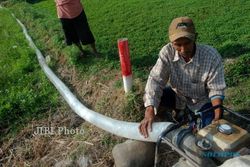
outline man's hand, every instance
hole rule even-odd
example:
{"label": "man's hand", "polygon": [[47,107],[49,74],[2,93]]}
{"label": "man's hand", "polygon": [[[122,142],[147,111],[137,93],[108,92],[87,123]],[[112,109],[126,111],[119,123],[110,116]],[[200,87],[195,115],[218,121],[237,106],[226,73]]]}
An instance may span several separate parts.
{"label": "man's hand", "polygon": [[154,111],[154,110],[153,106],[148,106],[146,109],[144,118],[141,122],[139,126],[139,130],[142,135],[146,138],[148,137],[148,132],[150,131],[151,133],[152,129],[152,124],[154,121],[155,116]]}

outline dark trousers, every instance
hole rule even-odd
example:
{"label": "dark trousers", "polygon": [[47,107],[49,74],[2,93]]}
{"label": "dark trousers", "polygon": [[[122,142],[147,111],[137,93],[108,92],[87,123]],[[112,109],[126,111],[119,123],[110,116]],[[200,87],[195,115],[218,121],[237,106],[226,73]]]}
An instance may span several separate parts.
{"label": "dark trousers", "polygon": [[[195,115],[193,111],[191,111],[187,106],[186,109],[184,111],[180,111],[176,109],[176,94],[172,89],[172,88],[168,86],[163,90],[163,94],[162,95],[161,100],[158,111],[160,111],[159,116],[164,115],[164,111],[171,110],[175,110],[177,115],[177,117],[180,112],[184,112],[184,114],[182,113],[181,117],[178,118],[178,120],[179,122],[187,120],[189,121],[189,125],[192,127],[196,126],[197,127],[202,128],[210,124],[214,118],[214,110],[212,109],[206,112],[201,112],[207,109],[212,108],[212,104],[210,103],[208,103],[202,106],[202,107],[199,111],[199,115]],[[196,121],[199,120],[201,121]]]}

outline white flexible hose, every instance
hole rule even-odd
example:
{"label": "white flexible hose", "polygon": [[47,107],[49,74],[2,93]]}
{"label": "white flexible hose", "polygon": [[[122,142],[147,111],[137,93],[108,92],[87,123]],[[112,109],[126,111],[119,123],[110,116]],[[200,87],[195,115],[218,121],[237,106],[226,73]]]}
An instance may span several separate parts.
{"label": "white flexible hose", "polygon": [[29,42],[30,47],[34,49],[36,53],[39,63],[46,75],[63,97],[69,105],[73,111],[79,115],[82,118],[94,125],[104,130],[119,136],[123,137],[137,140],[146,141],[156,142],[156,141],[158,137],[168,126],[172,124],[173,123],[168,122],[164,122],[154,123],[152,128],[152,132],[150,132],[149,137],[146,139],[140,134],[138,129],[139,123],[121,121],[110,118],[93,111],[84,106],[72,93],[68,88],[53,72],[48,66],[41,52],[40,51],[33,42],[31,38],[28,34],[26,29],[24,25],[12,14],[12,15],[17,21],[22,28],[25,35],[25,36]]}

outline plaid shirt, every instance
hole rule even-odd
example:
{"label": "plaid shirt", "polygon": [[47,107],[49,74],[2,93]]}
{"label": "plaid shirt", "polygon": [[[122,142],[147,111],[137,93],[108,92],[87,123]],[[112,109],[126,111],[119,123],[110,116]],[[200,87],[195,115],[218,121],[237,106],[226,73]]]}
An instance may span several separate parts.
{"label": "plaid shirt", "polygon": [[162,90],[165,88],[166,84],[170,85],[172,89],[176,92],[176,109],[183,109],[187,106],[194,111],[199,109],[205,104],[211,101],[210,98],[217,96],[224,96],[224,90],[226,86],[224,78],[224,74],[221,56],[219,54],[215,49],[209,46],[205,45],[196,44],[196,51],[194,56],[187,64],[184,60],[173,47],[171,43],[170,43],[163,47],[159,54],[157,62],[151,71],[146,85],[144,99],[144,103],[145,107],[152,105],[156,108],[159,106],[162,94]]}

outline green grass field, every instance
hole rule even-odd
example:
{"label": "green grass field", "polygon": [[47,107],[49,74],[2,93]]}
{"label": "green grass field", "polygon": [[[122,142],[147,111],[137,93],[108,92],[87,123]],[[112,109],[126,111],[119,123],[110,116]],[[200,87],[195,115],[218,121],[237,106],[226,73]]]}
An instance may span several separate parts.
{"label": "green grass field", "polygon": [[21,128],[23,123],[27,123],[28,120],[38,118],[46,111],[56,106],[58,94],[44,75],[37,61],[35,53],[30,49],[21,29],[18,25],[15,19],[11,16],[9,11],[0,8],[0,15],[1,19],[0,26],[0,65],[0,113],[0,126],[2,131],[0,137],[5,134],[3,129],[9,129],[12,131],[16,131],[18,127]]}
{"label": "green grass field", "polygon": [[[119,68],[117,45],[117,39],[125,37],[129,39],[133,68],[135,72],[139,72],[147,67],[152,66],[157,58],[160,48],[168,42],[167,31],[169,23],[174,17],[186,15],[192,17],[195,23],[199,34],[198,42],[209,44],[217,48],[224,58],[234,58],[239,57],[249,51],[250,45],[247,41],[249,40],[249,35],[248,31],[250,27],[247,20],[249,13],[250,1],[228,1],[224,0],[216,1],[203,2],[195,0],[189,1],[180,0],[176,1],[172,1],[156,0],[148,2],[137,0],[127,0],[121,2],[117,0],[85,0],[84,6],[91,28],[96,38],[97,46],[104,58],[101,60],[88,60],[85,62],[75,62],[71,55],[70,56],[74,63],[79,64],[86,72],[86,66],[91,68],[87,69],[103,68],[103,65]],[[63,46],[63,36],[59,22],[57,19],[54,1],[43,0],[33,4],[25,3],[19,3],[11,7],[18,17],[22,19],[30,29],[31,35],[36,39],[38,44],[44,49],[51,49],[68,54],[72,54],[77,52]],[[44,40],[47,41],[44,47]]]}

